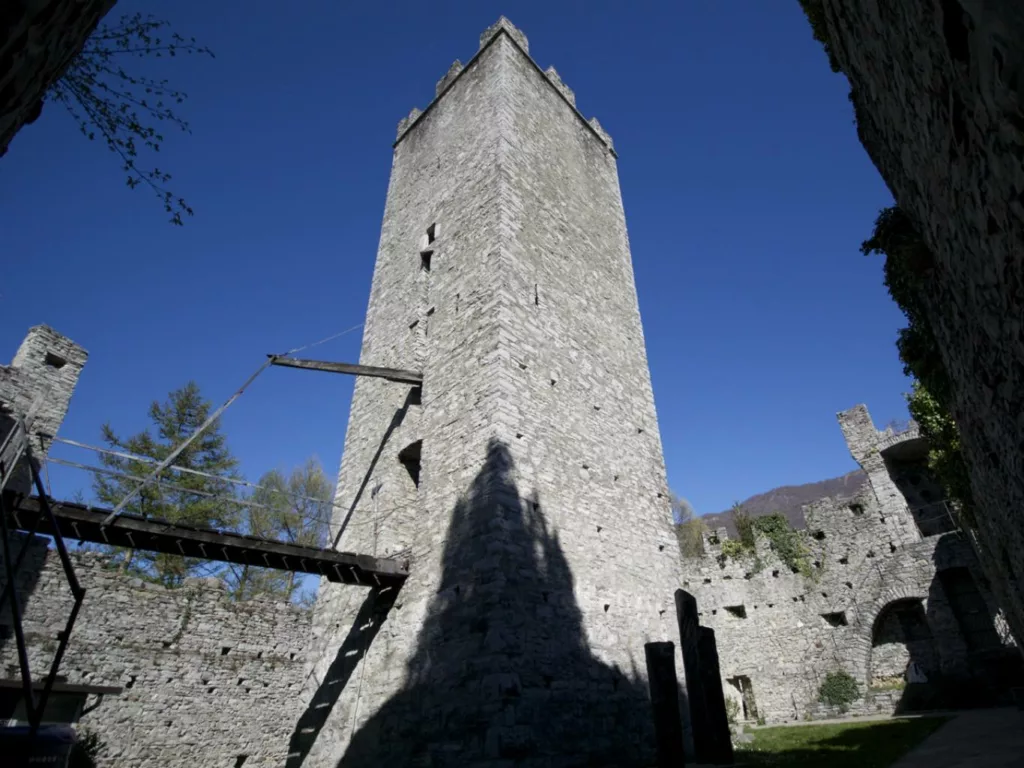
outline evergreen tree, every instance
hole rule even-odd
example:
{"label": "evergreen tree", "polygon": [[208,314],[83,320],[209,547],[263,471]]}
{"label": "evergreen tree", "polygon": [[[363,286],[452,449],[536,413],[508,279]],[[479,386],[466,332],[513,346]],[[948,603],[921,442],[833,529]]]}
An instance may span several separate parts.
{"label": "evergreen tree", "polygon": [[[148,486],[125,506],[124,513],[182,524],[223,529],[236,527],[240,519],[239,506],[225,499],[235,498],[235,485],[220,478],[236,478],[237,461],[230,452],[218,421],[212,425],[175,459],[174,465],[214,475],[209,477],[168,470],[161,477],[161,482]],[[153,402],[149,410],[152,427],[126,439],[120,438],[108,423],[102,427],[103,439],[111,449],[162,461],[210,416],[211,403],[203,398],[197,385],[190,381],[183,388],[173,391],[164,403]],[[221,566],[201,559],[112,547],[113,558],[120,570],[169,587],[180,587],[186,577],[217,574]],[[113,508],[155,469],[151,463],[103,454],[100,459],[104,467],[119,475],[96,473],[93,491],[100,502]]]}

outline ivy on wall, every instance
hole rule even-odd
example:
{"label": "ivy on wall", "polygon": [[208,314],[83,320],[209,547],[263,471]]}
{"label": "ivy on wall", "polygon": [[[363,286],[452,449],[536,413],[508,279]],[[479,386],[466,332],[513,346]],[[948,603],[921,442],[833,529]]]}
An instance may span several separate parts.
{"label": "ivy on wall", "polygon": [[911,219],[898,206],[882,209],[877,218],[872,236],[860,248],[865,255],[880,254],[885,257],[884,282],[891,296],[908,320],[908,326],[898,331],[897,348],[906,375],[915,378],[912,391],[906,395],[909,410],[929,445],[928,467],[944,489],[946,496],[954,502],[963,525],[976,528],[973,499],[967,466],[962,452],[959,431],[952,415],[952,384],[941,357],[939,346],[928,322],[923,298],[933,263],[933,256]]}
{"label": "ivy on wall", "polygon": [[812,580],[815,576],[811,566],[810,553],[801,532],[794,530],[785,516],[779,513],[755,517],[745,514],[737,504],[734,508],[734,522],[737,528],[738,538],[723,540],[721,549],[722,557],[737,560],[744,558],[753,558],[754,567],[753,572],[759,572],[764,566],[756,552],[756,540],[759,535],[764,537],[779,560],[792,570]]}

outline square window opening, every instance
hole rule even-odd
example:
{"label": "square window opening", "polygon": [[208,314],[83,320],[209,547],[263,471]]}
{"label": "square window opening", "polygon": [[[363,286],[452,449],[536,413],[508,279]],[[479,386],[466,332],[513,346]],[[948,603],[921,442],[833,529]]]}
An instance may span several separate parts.
{"label": "square window opening", "polygon": [[63,367],[68,363],[65,359],[51,352],[47,352],[45,355],[44,361],[46,365],[58,369]]}
{"label": "square window opening", "polygon": [[421,459],[422,439],[411,444],[399,452],[398,458],[407,471],[415,486],[418,488],[420,483]]}
{"label": "square window opening", "polygon": [[821,614],[822,617],[828,626],[836,628],[844,626],[848,626],[848,621],[844,611],[837,612],[832,612]]}
{"label": "square window opening", "polygon": [[744,605],[737,605],[733,606],[724,606],[724,608],[733,618],[743,619],[747,618],[747,613]]}

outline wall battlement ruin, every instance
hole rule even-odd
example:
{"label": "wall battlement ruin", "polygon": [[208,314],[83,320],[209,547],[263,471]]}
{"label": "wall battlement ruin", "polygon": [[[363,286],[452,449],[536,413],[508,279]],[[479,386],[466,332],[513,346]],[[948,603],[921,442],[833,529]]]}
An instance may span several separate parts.
{"label": "wall battlement ruin", "polygon": [[919,491],[933,483],[919,461],[921,445],[912,429],[899,434],[875,428],[864,405],[837,414],[851,452],[868,474],[869,482],[856,493],[826,498],[804,506],[806,529],[798,534],[806,553],[804,574],[782,561],[765,535],[757,535],[755,552],[729,557],[722,551],[728,535],[724,526],[704,536],[705,554],[699,558],[684,558],[684,587],[697,597],[702,623],[716,630],[725,689],[750,719],[762,718],[770,722],[790,721],[836,714],[818,702],[819,689],[827,672],[843,669],[858,679],[863,695],[853,711],[865,714],[894,711],[900,704],[904,668],[913,657],[933,679],[972,680],[987,672],[986,659],[1016,647],[968,538],[956,528],[949,510],[942,504],[941,515],[929,517]]}

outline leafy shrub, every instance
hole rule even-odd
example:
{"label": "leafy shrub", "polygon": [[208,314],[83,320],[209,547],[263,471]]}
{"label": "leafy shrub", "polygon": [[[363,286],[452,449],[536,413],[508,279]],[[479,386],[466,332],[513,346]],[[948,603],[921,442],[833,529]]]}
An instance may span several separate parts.
{"label": "leafy shrub", "polygon": [[819,690],[819,701],[829,706],[837,707],[840,711],[845,713],[851,704],[858,699],[860,695],[858,683],[849,673],[841,669],[828,672]]}
{"label": "leafy shrub", "polygon": [[809,552],[799,532],[793,529],[784,515],[777,513],[756,518],[753,522],[755,528],[768,539],[774,552],[784,564],[808,578],[812,578],[812,573]]}

